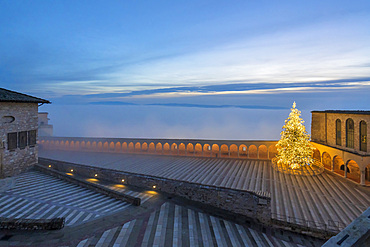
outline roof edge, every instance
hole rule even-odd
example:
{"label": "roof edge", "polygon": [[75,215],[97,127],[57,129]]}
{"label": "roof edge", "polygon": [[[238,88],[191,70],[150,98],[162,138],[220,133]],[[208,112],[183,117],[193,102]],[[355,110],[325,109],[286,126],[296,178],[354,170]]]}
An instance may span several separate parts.
{"label": "roof edge", "polygon": [[10,90],[4,88],[0,88],[2,90],[9,92],[9,93],[21,95],[30,98],[34,99],[32,100],[24,100],[4,99],[0,99],[0,102],[8,102],[25,103],[36,103],[51,104],[51,102],[47,100],[40,98],[29,95],[22,93]]}

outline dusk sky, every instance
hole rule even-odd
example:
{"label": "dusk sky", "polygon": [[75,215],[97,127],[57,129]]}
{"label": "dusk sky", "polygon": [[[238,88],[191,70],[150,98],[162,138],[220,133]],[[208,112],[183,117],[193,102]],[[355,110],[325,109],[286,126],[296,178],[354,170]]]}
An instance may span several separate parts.
{"label": "dusk sky", "polygon": [[[246,110],[284,110],[287,116],[293,100],[309,119],[311,110],[342,109],[370,110],[370,1],[215,1],[43,1],[26,1],[2,0],[0,4],[0,87],[33,95],[50,100],[54,103],[39,109],[49,112],[56,123],[67,108],[79,112],[97,111],[106,112],[105,106],[151,108],[160,113],[162,109],[174,109],[168,111],[188,111],[217,109],[234,111],[240,109],[239,115]],[[61,135],[75,134],[61,131],[62,127],[55,126]],[[213,132],[204,137],[213,137]],[[168,138],[174,135],[164,133]]]}

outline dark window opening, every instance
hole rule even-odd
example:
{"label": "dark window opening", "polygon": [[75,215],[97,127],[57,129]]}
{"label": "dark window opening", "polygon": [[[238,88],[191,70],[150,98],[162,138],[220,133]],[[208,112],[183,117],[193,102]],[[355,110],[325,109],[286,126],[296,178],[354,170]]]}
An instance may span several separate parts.
{"label": "dark window opening", "polygon": [[354,123],[352,119],[347,119],[346,124],[346,146],[350,148],[354,148]]}
{"label": "dark window opening", "polygon": [[8,133],[8,150],[13,150],[17,148],[17,132],[12,132],[14,133]]}
{"label": "dark window opening", "polygon": [[336,145],[342,146],[341,145],[341,120],[337,119],[336,122]]}
{"label": "dark window opening", "polygon": [[365,121],[361,121],[360,124],[360,151],[368,152],[367,151],[367,125]]}
{"label": "dark window opening", "polygon": [[28,145],[31,146],[35,146],[36,144],[36,130],[30,130],[32,131],[28,131]]}
{"label": "dark window opening", "polygon": [[27,131],[21,131],[23,132],[19,132],[18,135],[18,146],[20,149],[24,149],[27,145]]}

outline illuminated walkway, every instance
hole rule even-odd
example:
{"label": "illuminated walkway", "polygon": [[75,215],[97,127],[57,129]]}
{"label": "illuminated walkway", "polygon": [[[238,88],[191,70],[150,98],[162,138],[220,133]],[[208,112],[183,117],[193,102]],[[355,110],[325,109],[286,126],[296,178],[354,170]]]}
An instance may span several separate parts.
{"label": "illuminated walkway", "polygon": [[69,151],[54,151],[49,150],[40,152],[40,156],[47,158],[129,172],[168,178],[204,184],[245,190],[260,191],[267,193],[271,193],[273,218],[320,227],[320,224],[332,225],[339,221],[339,227],[343,228],[361,214],[370,204],[370,189],[358,186],[342,178],[327,172],[315,177],[296,176],[279,173],[273,170],[269,161],[255,160],[223,159],[187,157],[141,155],[106,153],[89,153]]}

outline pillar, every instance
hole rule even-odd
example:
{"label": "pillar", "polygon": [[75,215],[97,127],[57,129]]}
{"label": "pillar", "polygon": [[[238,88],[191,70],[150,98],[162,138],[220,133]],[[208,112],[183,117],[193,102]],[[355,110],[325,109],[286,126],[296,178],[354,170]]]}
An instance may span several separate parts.
{"label": "pillar", "polygon": [[361,170],[360,179],[360,183],[361,185],[365,185],[365,170]]}

